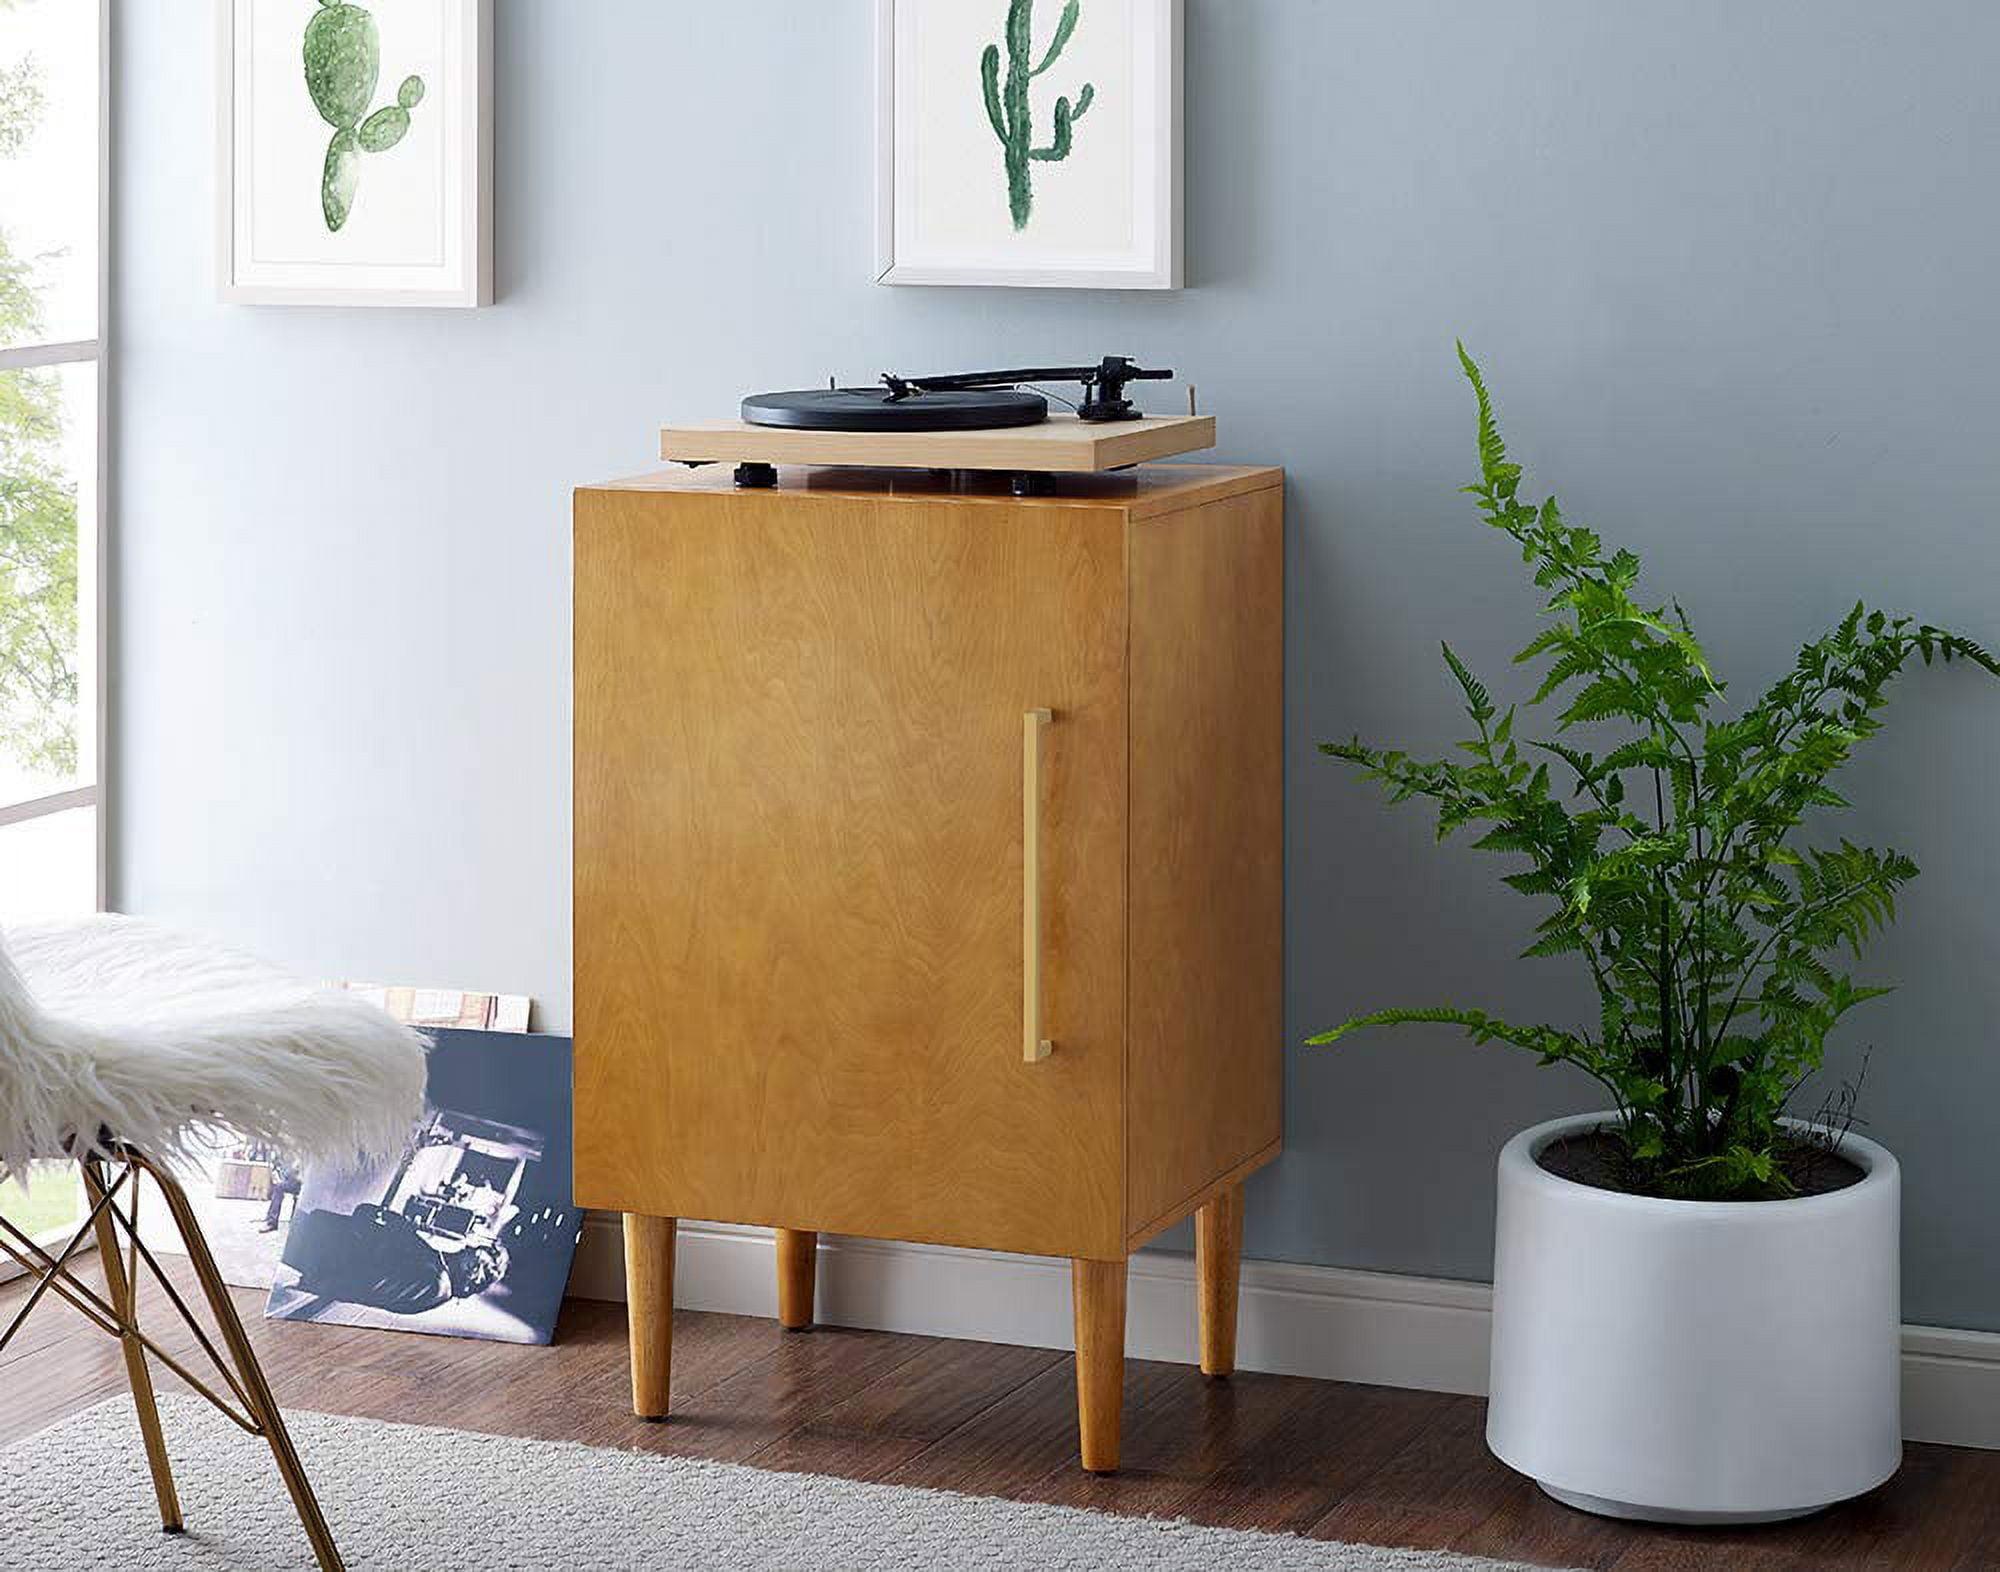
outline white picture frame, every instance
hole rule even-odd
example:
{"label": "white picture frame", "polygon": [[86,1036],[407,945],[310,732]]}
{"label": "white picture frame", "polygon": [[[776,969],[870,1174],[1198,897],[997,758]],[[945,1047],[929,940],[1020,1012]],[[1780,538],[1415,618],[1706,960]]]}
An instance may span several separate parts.
{"label": "white picture frame", "polygon": [[[1067,0],[1041,0],[1024,65],[1031,122],[1039,120],[1044,151],[1060,144],[1052,118],[1071,118],[1071,148],[1086,164],[1055,223],[1070,225],[1068,232],[1040,233],[1033,210],[1023,215],[1002,121],[1018,125],[1010,93],[995,94],[993,71],[968,28],[983,28],[996,51],[1004,46],[1011,0],[876,0],[877,83],[876,274],[879,284],[1162,290],[1183,288],[1184,260],[1184,0],[1080,0],[1080,21],[1062,32]],[[1122,84],[1115,96],[1062,67],[1071,44]],[[1069,163],[1043,162],[1041,153],[1021,168],[1056,192]],[[1089,148],[1094,125],[1114,128],[1110,147]],[[1000,78],[1013,83],[1011,48]],[[1093,91],[1085,112],[1074,112],[1085,91]],[[1036,67],[1053,45],[1058,58]]]}
{"label": "white picture frame", "polygon": [[[216,220],[218,297],[234,304],[475,308],[492,302],[492,0],[288,0],[216,0]],[[378,40],[377,76],[363,126],[384,111],[405,118],[398,142],[374,152],[356,150],[348,179],[323,183],[332,136],[343,134],[309,86],[302,63],[305,28],[324,9],[358,10]],[[402,86],[419,81],[422,95],[407,106]],[[377,28],[376,14],[389,19],[388,32]]]}

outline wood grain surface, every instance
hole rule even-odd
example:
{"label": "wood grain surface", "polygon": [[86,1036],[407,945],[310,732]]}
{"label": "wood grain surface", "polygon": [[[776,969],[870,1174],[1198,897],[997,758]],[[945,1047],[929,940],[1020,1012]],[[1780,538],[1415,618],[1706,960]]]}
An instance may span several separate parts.
{"label": "wood grain surface", "polygon": [[[595,1207],[1069,1256],[1123,1253],[1125,514],[1121,508],[982,509],[970,516],[947,499],[583,490],[576,501],[576,1197]],[[1039,1065],[1022,1058],[1022,714],[1051,708],[1043,775],[1044,1017],[1058,1052]]]}
{"label": "wood grain surface", "polygon": [[1282,1134],[1284,614],[1283,491],[1275,486],[1132,523],[1130,537],[1130,818],[1127,1215],[1129,1236],[1143,1240],[1246,1158],[1273,1149]]}
{"label": "wood grain surface", "polygon": [[634,1415],[657,1420],[669,1412],[673,1356],[673,1312],[676,1257],[677,1218],[633,1213],[624,1216],[623,1225],[628,1292],[633,1309],[630,1319],[631,1404]]}
{"label": "wood grain surface", "polygon": [[1215,446],[1216,420],[1207,416],[1149,417],[1130,421],[1087,423],[1070,414],[1055,414],[1039,425],[971,431],[892,432],[833,432],[761,427],[738,420],[701,422],[662,429],[660,457],[678,462],[758,462],[781,465],[858,465],[1000,471],[1097,472],[1146,463]]}
{"label": "wood grain surface", "polygon": [[[831,1328],[796,1338],[769,1320],[680,1312],[671,1421],[648,1425],[628,1410],[624,1306],[576,1300],[565,1305],[553,1347],[534,1348],[259,1319],[264,1294],[239,1289],[234,1297],[283,1405],[378,1419],[700,1457],[1109,1511],[1621,1572],[1992,1572],[2000,1539],[2000,1453],[1911,1444],[1899,1476],[1867,1497],[1799,1522],[1745,1530],[1664,1529],[1586,1517],[1552,1502],[1485,1452],[1480,1399],[1238,1372],[1229,1382],[1206,1381],[1192,1366],[1128,1362],[1121,1473],[1098,1479],[1076,1469],[1077,1415],[1072,1359],[1065,1352]],[[45,1303],[0,1359],[0,1445],[109,1397],[127,1402],[121,1348],[63,1303]],[[148,1325],[178,1356],[201,1357],[165,1308],[148,1308]],[[0,1287],[0,1323],[11,1318],[27,1292],[21,1282]],[[334,1531],[368,1502],[326,1500]],[[134,1510],[152,1519],[137,1444]],[[188,1525],[200,1534],[207,1508],[187,1501]],[[191,1272],[169,1262],[185,1296],[196,1294]],[[186,1390],[171,1374],[160,1375],[162,1392]]]}
{"label": "wood grain surface", "polygon": [[1115,1473],[1120,1466],[1125,1367],[1124,1352],[1127,1317],[1128,1262],[1122,1257],[1111,1261],[1082,1259],[1072,1261],[1072,1288],[1080,1462],[1085,1471],[1101,1474]]}
{"label": "wood grain surface", "polygon": [[[813,474],[786,490],[740,493],[713,474],[668,472],[577,493],[576,925],[578,1198],[608,1208],[1109,1260],[1196,1209],[1275,1155],[1280,1135],[1283,473],[1271,469],[1163,466],[1026,502],[943,482],[878,484],[883,471]],[[1059,1049],[1042,1063],[1021,1063],[1028,965],[1022,716],[1051,710],[1041,735],[1041,1033]]]}
{"label": "wood grain surface", "polygon": [[1205,1376],[1226,1376],[1235,1372],[1244,1199],[1242,1187],[1235,1184],[1206,1204],[1196,1213],[1196,1262],[1199,1365]]}
{"label": "wood grain surface", "polygon": [[808,1230],[778,1229],[774,1237],[776,1265],[778,1320],[787,1330],[808,1330],[814,1325],[816,1299],[818,1234]]}

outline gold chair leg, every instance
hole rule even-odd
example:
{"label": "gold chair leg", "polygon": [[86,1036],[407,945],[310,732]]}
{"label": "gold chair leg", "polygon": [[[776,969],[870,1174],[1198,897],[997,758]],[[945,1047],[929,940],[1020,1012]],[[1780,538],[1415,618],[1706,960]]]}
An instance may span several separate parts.
{"label": "gold chair leg", "polygon": [[[164,1532],[179,1534],[184,1528],[169,1456],[167,1452],[145,1349],[137,1336],[137,1276],[128,1276],[109,1207],[98,1211],[95,1230],[110,1303],[124,1327],[120,1339]],[[104,1199],[106,1184],[100,1160],[92,1157],[81,1161],[83,1181],[90,1205],[96,1209]]]}
{"label": "gold chair leg", "polygon": [[142,1159],[135,1159],[137,1165],[159,1185],[188,1253],[189,1258],[239,1376],[252,1416],[263,1429],[280,1473],[323,1572],[344,1572],[344,1565],[235,1306],[184,1191],[172,1175]]}

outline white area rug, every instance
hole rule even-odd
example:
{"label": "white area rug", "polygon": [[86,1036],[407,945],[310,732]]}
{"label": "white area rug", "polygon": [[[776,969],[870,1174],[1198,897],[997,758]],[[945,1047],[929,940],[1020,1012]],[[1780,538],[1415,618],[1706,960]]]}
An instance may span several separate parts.
{"label": "white area rug", "polygon": [[[1450,1554],[1344,1545],[625,1452],[294,1412],[288,1421],[350,1569],[492,1572],[496,1569],[700,1568],[704,1572],[850,1569],[1126,1572],[1494,1572],[1508,1564]],[[130,1400],[119,1397],[0,1451],[0,1566],[11,1572],[267,1569],[311,1566],[309,1551],[264,1447],[191,1397],[160,1400],[190,1532],[177,1538],[160,1533]]]}

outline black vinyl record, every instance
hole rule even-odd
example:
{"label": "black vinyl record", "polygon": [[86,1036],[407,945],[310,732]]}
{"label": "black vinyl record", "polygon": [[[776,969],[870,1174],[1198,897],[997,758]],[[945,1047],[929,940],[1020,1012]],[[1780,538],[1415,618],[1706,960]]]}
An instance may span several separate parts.
{"label": "black vinyl record", "polygon": [[1048,401],[1039,394],[1011,389],[930,391],[895,398],[885,386],[772,392],[744,399],[741,418],[751,425],[810,430],[869,432],[903,432],[993,429],[1038,424],[1048,417]]}

